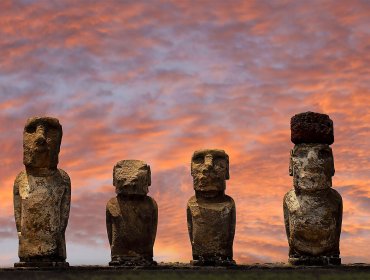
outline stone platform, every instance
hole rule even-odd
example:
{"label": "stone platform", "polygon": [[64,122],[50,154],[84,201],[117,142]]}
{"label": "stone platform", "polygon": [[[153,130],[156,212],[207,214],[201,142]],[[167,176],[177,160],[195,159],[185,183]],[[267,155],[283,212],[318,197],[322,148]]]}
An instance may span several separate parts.
{"label": "stone platform", "polygon": [[190,264],[176,263],[160,263],[156,266],[149,267],[141,266],[118,267],[102,266],[71,266],[63,268],[58,267],[52,268],[32,267],[34,268],[0,268],[0,279],[76,279],[80,280],[89,279],[128,279],[132,280],[159,279],[203,280],[214,279],[280,279],[370,279],[370,264],[359,263],[351,264],[346,264],[339,266],[293,266],[288,264],[278,263],[240,265],[225,267],[207,267],[191,266]]}

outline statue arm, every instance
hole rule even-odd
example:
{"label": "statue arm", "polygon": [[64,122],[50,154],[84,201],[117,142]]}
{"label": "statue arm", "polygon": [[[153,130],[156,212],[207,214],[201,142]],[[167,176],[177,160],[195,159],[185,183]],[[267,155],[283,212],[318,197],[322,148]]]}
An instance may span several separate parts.
{"label": "statue arm", "polygon": [[231,240],[231,243],[233,243],[234,238],[235,234],[236,222],[236,208],[234,200],[233,203],[231,211],[231,238],[232,236]]}
{"label": "statue arm", "polygon": [[21,235],[21,213],[22,208],[21,197],[19,191],[19,182],[18,177],[17,177],[14,183],[13,191],[14,209],[14,213],[16,225],[16,230],[17,228],[18,235]]}
{"label": "statue arm", "polygon": [[108,208],[108,206],[107,204],[106,211],[106,226],[108,238],[110,246],[112,245],[112,218],[110,212]]}
{"label": "statue arm", "polygon": [[340,199],[339,202],[339,207],[338,216],[339,214],[338,220],[337,231],[338,241],[337,245],[338,243],[338,254],[340,254],[339,243],[340,236],[341,232],[342,224],[343,208],[343,202],[341,197],[338,193]]}
{"label": "statue arm", "polygon": [[289,212],[288,207],[286,203],[286,196],[284,197],[283,206],[284,219],[286,234],[288,241],[289,244],[290,242],[290,229],[289,216]]}
{"label": "statue arm", "polygon": [[151,199],[153,200],[153,207],[154,207],[153,212],[153,217],[152,222],[153,220],[153,225],[152,229],[153,227],[152,240],[152,246],[154,246],[155,239],[156,237],[158,221],[158,208],[157,204],[154,200],[155,199]]}
{"label": "statue arm", "polygon": [[193,241],[193,231],[192,218],[191,211],[188,205],[187,208],[187,221],[188,231],[191,243],[192,245]]}
{"label": "statue arm", "polygon": [[71,194],[71,182],[69,176],[63,171],[62,175],[65,186],[65,192],[64,192],[61,204],[61,228],[63,232],[65,232],[68,222],[70,210]]}

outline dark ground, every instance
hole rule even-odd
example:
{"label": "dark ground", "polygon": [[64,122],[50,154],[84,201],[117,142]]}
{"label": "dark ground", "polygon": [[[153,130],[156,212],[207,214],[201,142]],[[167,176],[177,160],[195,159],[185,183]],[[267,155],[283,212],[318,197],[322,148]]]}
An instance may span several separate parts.
{"label": "dark ground", "polygon": [[151,268],[145,267],[132,267],[128,268],[124,267],[117,268],[104,266],[73,266],[66,269],[42,269],[36,268],[32,269],[10,268],[0,268],[0,279],[67,279],[76,279],[81,280],[90,279],[94,280],[107,279],[128,279],[132,280],[161,279],[167,280],[172,279],[190,280],[227,279],[233,280],[242,279],[269,279],[273,280],[288,279],[330,279],[334,280],[355,279],[370,279],[370,265],[366,264],[351,264],[339,266],[319,267],[294,267],[283,264],[271,264],[241,265],[231,268],[209,267],[193,267],[189,265],[176,263],[166,264],[162,263],[155,267]]}

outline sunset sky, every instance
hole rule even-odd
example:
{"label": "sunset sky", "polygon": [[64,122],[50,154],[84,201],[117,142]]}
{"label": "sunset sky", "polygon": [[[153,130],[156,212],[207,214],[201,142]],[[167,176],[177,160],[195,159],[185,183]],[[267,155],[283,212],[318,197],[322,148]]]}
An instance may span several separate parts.
{"label": "sunset sky", "polygon": [[13,215],[12,188],[15,177],[23,168],[22,133],[27,117],[48,115],[58,118],[64,129],[59,164],[72,178],[72,204],[66,236],[67,258],[71,265],[84,264],[108,264],[110,252],[105,226],[105,204],[115,193],[112,184],[112,168],[121,159],[137,159],[145,161],[151,166],[152,182],[149,194],[157,201],[159,208],[159,222],[153,257],[158,261],[188,261],[192,258],[186,223],[186,202],[193,194],[190,161],[193,151],[202,148],[224,149],[230,156],[230,179],[227,183],[226,193],[235,199],[237,214],[234,256],[238,263],[287,262],[288,246],[283,223],[282,202],[284,194],[292,188],[292,179],[288,173],[289,153],[293,145],[290,141],[290,118],[296,113],[311,111],[329,114],[334,123],[335,142],[332,146],[336,171],[332,186],[343,196],[344,210],[340,249],[343,262],[370,262],[370,0],[334,1],[190,0],[102,1],[0,0],[0,146],[0,266],[12,266],[17,260],[18,241]]}

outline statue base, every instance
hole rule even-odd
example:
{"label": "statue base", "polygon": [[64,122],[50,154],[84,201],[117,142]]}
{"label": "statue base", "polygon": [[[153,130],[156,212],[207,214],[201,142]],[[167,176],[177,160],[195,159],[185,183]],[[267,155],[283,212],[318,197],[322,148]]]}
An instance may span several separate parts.
{"label": "statue base", "polygon": [[137,258],[118,258],[109,262],[109,266],[156,266],[157,264],[157,262],[152,260],[153,259]]}
{"label": "statue base", "polygon": [[190,263],[191,265],[196,266],[236,266],[236,262],[233,260],[228,259],[224,260],[220,259],[203,259],[201,260],[191,260]]}
{"label": "statue base", "polygon": [[44,261],[38,261],[40,262],[34,261],[36,262],[20,262],[14,263],[14,267],[17,268],[24,267],[22,268],[31,267],[50,268],[64,268],[69,267],[69,263],[67,262],[62,262]]}
{"label": "statue base", "polygon": [[303,256],[301,257],[291,257],[287,260],[291,265],[300,266],[317,266],[336,265],[341,265],[341,258],[337,257],[330,257],[326,256],[314,257]]}

